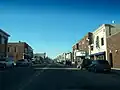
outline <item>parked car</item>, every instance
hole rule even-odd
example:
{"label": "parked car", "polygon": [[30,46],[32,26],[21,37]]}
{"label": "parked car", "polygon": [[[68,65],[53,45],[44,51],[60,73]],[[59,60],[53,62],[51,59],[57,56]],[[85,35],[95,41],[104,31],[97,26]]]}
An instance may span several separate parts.
{"label": "parked car", "polygon": [[14,60],[9,58],[4,58],[0,59],[0,67],[3,68],[13,68],[15,64]]}
{"label": "parked car", "polygon": [[32,61],[33,64],[36,64],[36,60],[34,58]]}
{"label": "parked car", "polygon": [[101,72],[105,71],[110,72],[111,71],[111,67],[108,62],[107,60],[93,60],[91,64],[89,65],[88,70],[89,71],[97,72]]}
{"label": "parked car", "polygon": [[72,64],[72,62],[68,60],[66,60],[65,65],[67,65],[71,66]]}
{"label": "parked car", "polygon": [[16,66],[29,66],[29,63],[27,59],[23,59],[16,61]]}
{"label": "parked car", "polygon": [[30,59],[28,59],[29,66],[32,66],[32,60]]}

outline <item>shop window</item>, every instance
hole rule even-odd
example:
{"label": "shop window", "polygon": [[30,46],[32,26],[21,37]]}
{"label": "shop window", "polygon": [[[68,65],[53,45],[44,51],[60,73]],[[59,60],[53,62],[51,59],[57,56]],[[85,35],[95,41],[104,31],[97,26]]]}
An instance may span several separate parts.
{"label": "shop window", "polygon": [[103,47],[104,43],[104,38],[101,38],[101,44]]}

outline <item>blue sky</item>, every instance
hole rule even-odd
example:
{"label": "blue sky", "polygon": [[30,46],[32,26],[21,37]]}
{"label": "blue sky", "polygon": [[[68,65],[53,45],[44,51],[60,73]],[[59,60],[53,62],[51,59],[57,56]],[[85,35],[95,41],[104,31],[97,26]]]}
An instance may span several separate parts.
{"label": "blue sky", "polygon": [[120,23],[120,11],[119,13],[120,4],[119,0],[115,0],[111,2],[110,0],[0,0],[0,28],[4,30],[10,34],[11,36],[9,40],[10,41],[25,41],[30,44],[33,48],[35,53],[36,52],[47,52],[48,56],[53,57],[60,53],[70,51],[72,50],[72,45],[82,38],[85,35],[90,31],[94,31],[98,26],[104,23],[111,23],[112,19],[116,21],[116,23]]}

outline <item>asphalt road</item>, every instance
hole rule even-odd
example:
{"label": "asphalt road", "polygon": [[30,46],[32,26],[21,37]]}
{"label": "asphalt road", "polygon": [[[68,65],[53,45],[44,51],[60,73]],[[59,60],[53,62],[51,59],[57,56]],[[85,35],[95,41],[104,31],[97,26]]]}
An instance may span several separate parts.
{"label": "asphalt road", "polygon": [[30,68],[26,67],[21,67],[8,70],[0,70],[0,90],[120,90],[120,75],[119,75],[115,73],[94,73],[83,70],[82,71],[78,69],[62,65],[56,64],[47,64],[45,65],[34,65],[34,66]]}

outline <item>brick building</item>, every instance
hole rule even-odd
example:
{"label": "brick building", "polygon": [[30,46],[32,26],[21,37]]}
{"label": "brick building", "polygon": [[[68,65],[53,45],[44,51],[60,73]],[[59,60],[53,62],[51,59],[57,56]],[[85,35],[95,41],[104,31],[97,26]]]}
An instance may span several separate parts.
{"label": "brick building", "polygon": [[8,42],[8,38],[10,35],[5,32],[4,31],[0,29],[0,58],[7,57],[7,48]]}
{"label": "brick building", "polygon": [[22,42],[18,41],[20,42],[15,42],[11,43],[13,42],[8,43],[8,56],[9,58],[13,58],[14,60],[27,59],[32,59],[33,57],[33,48],[32,50],[31,46],[29,46],[26,42]]}
{"label": "brick building", "polygon": [[82,59],[89,58],[89,50],[88,43],[89,45],[88,38],[88,34],[86,35],[78,42],[74,45],[73,45],[72,50],[72,54],[73,58],[72,56],[72,62],[74,62]]}
{"label": "brick building", "polygon": [[89,45],[88,39],[88,35],[86,35],[77,43],[79,44],[78,49],[84,51],[85,51],[87,57],[89,54],[89,50],[88,43]]}
{"label": "brick building", "polygon": [[107,57],[112,67],[116,68],[120,68],[120,41],[119,43],[120,37],[120,25],[111,25],[108,31],[107,32]]}
{"label": "brick building", "polygon": [[88,34],[89,38],[88,36],[89,42],[89,53],[91,57],[91,59],[96,60],[98,59],[103,60],[108,60],[111,66],[112,67],[117,68],[119,67],[120,69],[120,60],[119,62],[120,54],[120,45],[119,41],[120,37],[120,24],[104,24],[102,25],[93,32]]}

